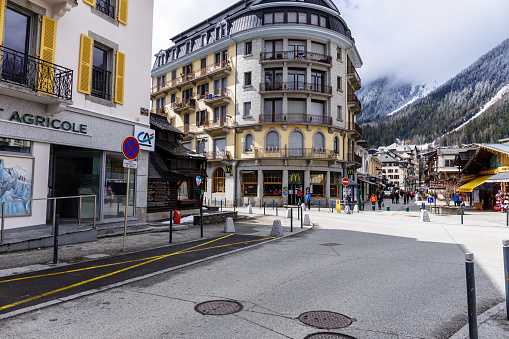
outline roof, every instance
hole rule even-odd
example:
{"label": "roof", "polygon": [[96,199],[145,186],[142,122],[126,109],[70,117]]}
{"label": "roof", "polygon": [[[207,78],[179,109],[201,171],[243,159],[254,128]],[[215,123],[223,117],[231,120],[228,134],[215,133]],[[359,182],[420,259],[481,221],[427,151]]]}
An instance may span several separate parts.
{"label": "roof", "polygon": [[169,169],[161,155],[156,152],[150,152],[149,156],[148,177],[151,179],[162,179],[175,182],[184,181],[188,179],[187,177],[178,171]]}
{"label": "roof", "polygon": [[503,182],[505,183],[509,182],[509,172],[500,172],[502,173],[498,173],[490,178],[487,179],[486,182],[493,183],[499,183]]}
{"label": "roof", "polygon": [[386,154],[383,154],[378,157],[379,161],[383,163],[386,162],[399,162],[399,160],[393,157]]}
{"label": "roof", "polygon": [[164,117],[160,117],[156,115],[151,114],[150,117],[150,124],[159,129],[176,133],[183,135],[185,134],[169,123]]}
{"label": "roof", "polygon": [[156,150],[161,150],[172,155],[173,156],[181,158],[193,158],[199,160],[206,160],[205,156],[196,153],[190,150],[176,142],[158,141],[156,144]]}
{"label": "roof", "polygon": [[501,144],[501,143],[494,144],[488,143],[486,144],[480,144],[480,146],[486,148],[500,152],[509,154],[509,144],[505,143]]}

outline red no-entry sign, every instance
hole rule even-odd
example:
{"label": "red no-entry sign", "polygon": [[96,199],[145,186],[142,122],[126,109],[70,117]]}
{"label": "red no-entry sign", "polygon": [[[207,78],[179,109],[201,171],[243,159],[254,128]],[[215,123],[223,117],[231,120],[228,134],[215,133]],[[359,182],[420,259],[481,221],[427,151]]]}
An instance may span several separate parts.
{"label": "red no-entry sign", "polygon": [[344,186],[348,186],[350,182],[348,178],[344,178],[342,179],[342,183]]}
{"label": "red no-entry sign", "polygon": [[133,160],[137,158],[139,154],[140,148],[139,142],[133,137],[128,137],[123,141],[122,151],[125,157],[130,160]]}

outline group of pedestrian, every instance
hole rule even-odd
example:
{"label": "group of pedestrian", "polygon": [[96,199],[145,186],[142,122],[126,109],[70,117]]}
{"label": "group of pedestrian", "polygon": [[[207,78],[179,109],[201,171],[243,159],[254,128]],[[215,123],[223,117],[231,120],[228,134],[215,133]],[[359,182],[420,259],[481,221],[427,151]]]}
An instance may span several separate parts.
{"label": "group of pedestrian", "polygon": [[455,206],[461,206],[461,205],[463,201],[463,197],[458,193],[456,193],[453,197],[453,201]]}
{"label": "group of pedestrian", "polygon": [[383,202],[384,197],[384,193],[385,192],[381,191],[376,194],[374,193],[373,192],[370,198],[371,203],[372,201],[372,206],[375,206],[376,202],[378,205],[378,209],[381,210],[381,209],[384,205],[384,200]]}

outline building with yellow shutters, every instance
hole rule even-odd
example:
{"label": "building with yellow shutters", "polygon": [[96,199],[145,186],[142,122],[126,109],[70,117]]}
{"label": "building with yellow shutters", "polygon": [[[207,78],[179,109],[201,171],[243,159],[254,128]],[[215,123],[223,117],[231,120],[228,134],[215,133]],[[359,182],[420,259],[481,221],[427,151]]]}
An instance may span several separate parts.
{"label": "building with yellow shutters", "polygon": [[[151,47],[153,1],[103,0],[0,0],[0,201],[22,200],[5,204],[5,228],[42,225],[53,218],[53,202],[44,199],[50,197],[72,197],[88,195],[93,197],[57,199],[55,211],[63,218],[82,218],[90,221],[95,211],[98,220],[123,220],[126,202],[127,170],[123,166],[122,143],[125,138],[146,131],[150,136],[148,111],[149,99],[143,93],[150,78],[151,56],[147,52]],[[130,197],[127,211],[129,217],[146,218],[147,172],[148,148],[143,147],[138,160],[138,169],[131,170]]]}
{"label": "building with yellow shutters", "polygon": [[[229,205],[236,200],[238,205],[278,202],[282,204],[297,202],[297,189],[310,190],[313,204],[327,203],[329,199],[342,198],[345,191],[340,183],[343,176],[356,180],[356,169],[361,166],[362,159],[355,151],[356,141],[362,137],[362,131],[356,123],[356,116],[361,113],[361,105],[354,92],[362,87],[356,68],[363,65],[350,30],[331,0],[298,1],[276,1],[248,0],[238,2],[202,22],[179,33],[171,39],[174,45],[157,53],[152,73],[152,114],[163,114],[175,126],[186,134],[184,145],[195,152],[205,154],[208,158],[205,197],[209,200],[227,200]],[[190,191],[197,191],[193,183],[188,183]]]}

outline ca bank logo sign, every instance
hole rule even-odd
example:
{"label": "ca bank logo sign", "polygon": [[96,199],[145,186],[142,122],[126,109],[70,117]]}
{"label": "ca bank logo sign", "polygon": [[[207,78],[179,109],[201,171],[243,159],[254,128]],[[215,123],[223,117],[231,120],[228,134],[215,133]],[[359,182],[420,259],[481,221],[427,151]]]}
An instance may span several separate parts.
{"label": "ca bank logo sign", "polygon": [[139,126],[135,126],[135,129],[134,136],[137,140],[139,142],[141,150],[154,151],[155,149],[155,131],[152,129],[146,128]]}

